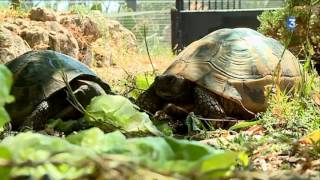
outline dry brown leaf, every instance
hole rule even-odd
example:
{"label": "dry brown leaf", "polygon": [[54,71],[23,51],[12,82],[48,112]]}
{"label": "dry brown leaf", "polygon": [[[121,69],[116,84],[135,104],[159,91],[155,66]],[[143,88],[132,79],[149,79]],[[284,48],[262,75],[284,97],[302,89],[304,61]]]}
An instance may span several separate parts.
{"label": "dry brown leaf", "polygon": [[316,130],[305,136],[300,139],[299,142],[302,144],[312,144],[314,142],[320,141],[320,129],[318,130]]}
{"label": "dry brown leaf", "polygon": [[320,106],[320,94],[318,93],[315,94],[314,95],[313,93],[312,98],[316,105]]}

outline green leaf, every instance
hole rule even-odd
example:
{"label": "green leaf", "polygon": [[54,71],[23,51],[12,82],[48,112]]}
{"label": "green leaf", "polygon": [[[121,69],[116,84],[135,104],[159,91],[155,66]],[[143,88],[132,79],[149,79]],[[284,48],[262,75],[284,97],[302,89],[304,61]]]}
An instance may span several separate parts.
{"label": "green leaf", "polygon": [[[7,161],[11,160],[12,156],[12,155],[8,148],[4,147],[5,146],[0,146],[0,160],[1,164],[5,163]],[[11,167],[0,166],[0,175],[1,179],[5,179],[3,180],[9,179],[10,175],[10,173],[12,169]]]}
{"label": "green leaf", "polygon": [[128,139],[127,144],[125,147],[128,155],[134,157],[138,157],[137,161],[147,166],[155,169],[162,172],[169,172],[188,173],[197,162],[197,161],[201,159],[207,155],[215,152],[213,148],[202,144],[191,141],[183,140],[176,140],[172,138],[150,137],[140,138]]}
{"label": "green leaf", "polygon": [[167,142],[176,154],[176,158],[181,159],[188,160],[192,161],[199,160],[205,156],[210,154],[213,153],[218,153],[222,152],[220,150],[216,150],[208,146],[195,141],[181,140],[177,140],[173,138],[165,138]]}
{"label": "green leaf", "polygon": [[39,134],[28,132],[26,133],[20,133],[16,136],[12,137],[8,137],[4,139],[1,143],[2,144],[10,149],[11,152],[15,155],[14,158],[17,159],[27,159],[40,160],[44,160],[48,157],[50,153],[48,152],[54,152],[63,151],[69,148],[73,147],[70,143],[63,139],[56,137],[47,136]]}
{"label": "green leaf", "polygon": [[[0,159],[7,159],[13,162],[12,165],[11,177],[16,177],[20,175],[30,175],[37,180],[46,174],[53,179],[75,179],[89,175],[94,175],[101,166],[111,170],[121,166],[121,164],[132,165],[132,168],[138,170],[146,167],[154,172],[158,172],[164,174],[176,174],[188,177],[192,176],[198,179],[224,177],[228,176],[237,164],[246,166],[248,162],[247,154],[228,151],[217,150],[209,146],[195,141],[179,140],[173,138],[155,137],[148,137],[127,139],[120,131],[104,134],[104,132],[97,128],[92,128],[81,132],[67,136],[65,139],[31,132],[21,133],[15,136],[5,138],[0,144]],[[0,168],[0,172],[5,176],[9,174],[9,169]],[[20,166],[13,166],[16,164],[20,164]]]}
{"label": "green leaf", "polygon": [[14,97],[10,95],[10,92],[13,81],[12,76],[12,74],[9,69],[5,66],[1,64],[0,65],[0,80],[1,84],[0,89],[0,106],[2,106],[6,103],[9,103],[13,101],[14,99]]}
{"label": "green leaf", "polygon": [[5,110],[3,106],[6,104],[4,103],[9,103],[13,101],[14,101],[14,97],[10,95],[10,92],[13,81],[12,77],[12,73],[8,69],[7,67],[1,64],[0,65],[0,85],[1,83],[0,90],[0,127],[3,127],[5,123],[9,122],[10,121],[10,117],[9,116]]}
{"label": "green leaf", "polygon": [[149,87],[153,82],[155,77],[153,76],[155,75],[142,74],[138,74],[137,76],[136,74],[135,80],[137,88],[140,89],[145,90],[149,88]]}
{"label": "green leaf", "polygon": [[263,121],[261,120],[257,120],[255,121],[245,122],[247,121],[237,123],[231,127],[230,126],[229,130],[233,130],[245,128],[259,124]]}
{"label": "green leaf", "polygon": [[229,151],[231,152],[226,152],[218,154],[214,154],[207,157],[202,161],[201,160],[197,166],[196,164],[196,168],[195,171],[197,171],[205,175],[205,177],[215,178],[216,177],[224,177],[229,176],[233,167],[238,164],[238,160],[240,160],[241,164],[247,165],[248,161],[248,158],[246,154],[242,153],[235,152]]}
{"label": "green leaf", "polygon": [[117,131],[111,133],[105,134],[98,128],[91,128],[91,129],[83,131],[79,133],[67,136],[67,138],[66,138],[70,143],[78,145],[84,147],[89,148],[95,151],[100,153],[103,152],[108,152],[115,151],[121,147],[125,144],[126,138],[121,132]]}
{"label": "green leaf", "polygon": [[[10,176],[15,176],[32,175],[36,179],[40,179],[41,176],[47,175],[53,179],[73,179],[78,177],[83,174],[88,173],[87,171],[93,170],[89,167],[85,168],[78,166],[79,162],[87,161],[90,156],[94,155],[92,150],[88,148],[82,149],[78,146],[74,145],[70,143],[64,139],[57,137],[44,135],[36,133],[26,132],[28,133],[21,133],[16,136],[11,136],[6,138],[1,142],[1,146],[6,147],[12,154],[13,169]],[[28,163],[23,166],[13,166],[20,163]],[[1,154],[1,148],[0,151]]]}
{"label": "green leaf", "polygon": [[132,90],[130,93],[130,95],[134,98],[138,98],[138,97],[142,91],[143,90],[147,90],[154,81],[155,77],[155,76],[150,74],[144,73],[146,74],[137,74],[135,77],[135,85],[136,89]]}
{"label": "green leaf", "polygon": [[121,132],[135,134],[149,134],[151,133],[157,135],[163,135],[153,124],[146,113],[137,111],[138,107],[130,102],[127,98],[117,95],[104,95],[98,96],[93,98],[90,103],[86,108],[87,113],[85,116],[85,120],[103,130],[108,132],[116,130],[120,130]]}

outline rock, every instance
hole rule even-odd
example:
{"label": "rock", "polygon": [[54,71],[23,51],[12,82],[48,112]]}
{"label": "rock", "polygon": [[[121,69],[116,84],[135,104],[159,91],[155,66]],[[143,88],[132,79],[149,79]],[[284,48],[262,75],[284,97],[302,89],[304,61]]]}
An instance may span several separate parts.
{"label": "rock", "polygon": [[48,21],[44,22],[40,21],[31,21],[27,19],[8,19],[4,26],[11,29],[27,42],[32,49],[38,50],[49,49],[64,53],[75,58],[78,58],[79,49],[78,44],[76,40],[71,33],[56,21]]}
{"label": "rock", "polygon": [[136,51],[137,49],[136,38],[134,34],[123,26],[117,21],[113,20],[106,20],[105,23],[106,23],[111,42],[109,43],[113,44],[119,48],[122,48],[122,50],[131,51]]}
{"label": "rock", "polygon": [[16,57],[21,55],[26,52],[31,50],[28,45],[21,37],[2,26],[0,26],[0,64],[6,63],[7,62],[15,58]]}
{"label": "rock", "polygon": [[101,34],[97,24],[88,17],[81,17],[80,15],[76,14],[64,14],[66,15],[62,15],[60,19],[60,24],[69,29],[69,28],[73,30],[73,31],[77,31],[79,33],[89,42],[93,42],[97,40],[97,39],[101,37]]}
{"label": "rock", "polygon": [[89,17],[84,17],[78,14],[62,14],[57,16],[52,12],[44,8],[35,8],[31,10],[29,15],[30,19],[26,18],[12,17],[5,17],[4,20],[0,20],[2,27],[6,29],[3,36],[4,42],[19,41],[11,38],[20,39],[18,44],[23,44],[21,45],[13,45],[16,50],[10,50],[10,53],[1,49],[1,56],[5,56],[9,59],[12,59],[26,51],[26,47],[36,50],[51,49],[69,55],[90,66],[91,65],[102,67],[113,65],[113,57],[117,57],[130,52],[136,52],[137,48],[136,42],[136,38],[132,32],[127,29],[118,22],[107,18],[100,12],[99,12]]}
{"label": "rock", "polygon": [[29,14],[29,18],[32,20],[39,21],[44,21],[42,22],[49,21],[56,21],[57,17],[56,17],[55,13],[50,10],[43,8],[32,8],[32,9]]}
{"label": "rock", "polygon": [[82,62],[88,65],[92,65],[92,51],[90,45],[92,43],[101,37],[101,33],[96,23],[93,21],[88,17],[81,17],[80,15],[76,14],[65,14],[60,16],[60,24],[61,24],[71,32],[76,39],[79,47],[79,52],[78,59]]}
{"label": "rock", "polygon": [[94,51],[94,61],[93,66],[98,67],[107,67],[113,65],[114,65],[113,60],[113,51],[109,44],[108,43],[104,43],[104,39],[101,38],[92,44],[92,47]]}
{"label": "rock", "polygon": [[32,26],[25,28],[21,31],[20,35],[29,45],[32,49],[40,50],[41,49],[47,49],[49,46],[49,32],[47,31],[43,28],[39,26]]}
{"label": "rock", "polygon": [[52,22],[48,21],[47,23],[46,21],[46,26],[49,31],[49,45],[50,49],[61,52],[70,56],[75,57],[73,58],[78,58],[79,51],[79,47],[77,41],[70,32],[57,22]]}
{"label": "rock", "polygon": [[134,34],[123,26],[117,21],[111,20],[106,17],[97,10],[94,15],[94,21],[98,23],[101,30],[104,34],[102,38],[100,38],[91,44],[93,52],[93,66],[102,67],[111,66],[115,64],[114,57],[123,56],[124,54],[133,53],[137,51],[136,38]]}

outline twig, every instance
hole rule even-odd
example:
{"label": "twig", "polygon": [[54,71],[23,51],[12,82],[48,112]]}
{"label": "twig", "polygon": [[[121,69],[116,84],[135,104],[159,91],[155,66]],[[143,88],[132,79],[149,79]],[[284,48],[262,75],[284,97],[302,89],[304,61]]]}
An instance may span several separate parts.
{"label": "twig", "polygon": [[146,34],[146,28],[145,23],[143,27],[144,37],[144,41],[145,43],[148,56],[148,58],[152,67],[153,71],[153,75],[156,76],[156,73],[155,68],[152,61],[149,51],[149,48],[147,43]]}
{"label": "twig", "polygon": [[197,117],[199,120],[208,121],[223,122],[232,122],[247,121],[245,120],[231,119],[222,119],[224,118],[219,119],[207,118]]}

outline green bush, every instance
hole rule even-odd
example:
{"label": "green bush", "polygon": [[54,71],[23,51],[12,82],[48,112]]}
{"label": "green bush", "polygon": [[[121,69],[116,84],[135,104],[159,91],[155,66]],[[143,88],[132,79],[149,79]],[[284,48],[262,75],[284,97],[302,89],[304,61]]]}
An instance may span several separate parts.
{"label": "green bush", "polygon": [[[258,29],[261,33],[279,40],[284,43],[289,39],[291,39],[288,47],[296,56],[305,57],[310,55],[316,61],[320,63],[320,34],[320,0],[287,0],[284,8],[274,11],[267,11],[261,14],[258,18],[261,24]],[[291,36],[291,32],[286,29],[286,18],[289,16],[296,16],[296,29]]]}

